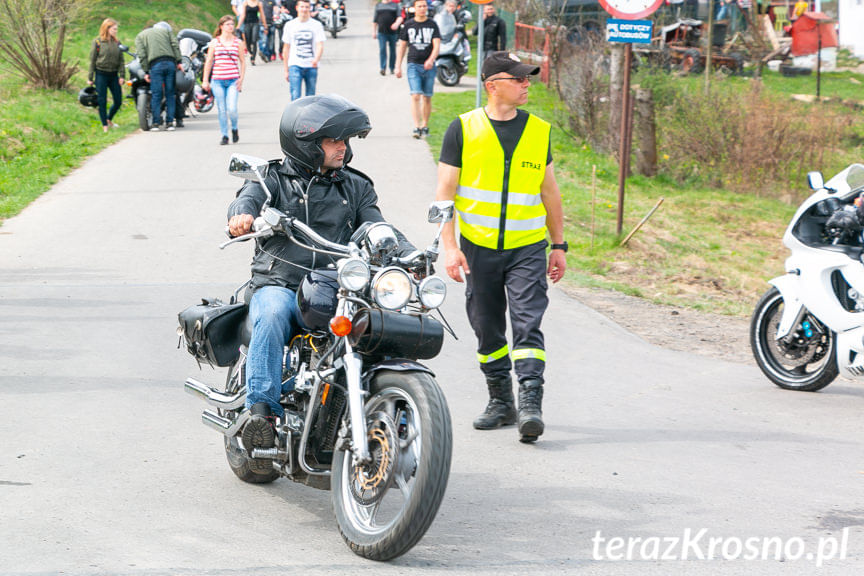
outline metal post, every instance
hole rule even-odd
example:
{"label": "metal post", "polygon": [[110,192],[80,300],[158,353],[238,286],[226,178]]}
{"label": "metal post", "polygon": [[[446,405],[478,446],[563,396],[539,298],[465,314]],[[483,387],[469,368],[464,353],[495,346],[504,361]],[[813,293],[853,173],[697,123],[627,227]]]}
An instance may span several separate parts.
{"label": "metal post", "polygon": [[713,26],[714,4],[714,0],[709,0],[708,31],[707,37],[708,41],[706,52],[705,81],[705,91],[707,95],[710,90],[711,61],[713,42]]}
{"label": "metal post", "polygon": [[478,20],[477,60],[476,62],[477,70],[477,82],[475,108],[479,108],[481,105],[481,89],[482,85],[481,72],[484,57],[483,53],[484,43],[484,27],[483,6],[477,4]]}
{"label": "metal post", "polygon": [[822,23],[821,21],[817,21],[817,70],[817,100],[821,99],[821,52],[822,44],[821,37]]}
{"label": "metal post", "polygon": [[619,182],[617,215],[616,234],[620,236],[623,226],[624,196],[628,162],[626,157],[629,153],[629,147],[626,142],[628,131],[628,116],[630,105],[630,101],[629,97],[630,87],[631,51],[632,45],[629,43],[624,44],[625,49],[624,70],[624,77],[622,95],[622,105],[620,139],[619,146]]}

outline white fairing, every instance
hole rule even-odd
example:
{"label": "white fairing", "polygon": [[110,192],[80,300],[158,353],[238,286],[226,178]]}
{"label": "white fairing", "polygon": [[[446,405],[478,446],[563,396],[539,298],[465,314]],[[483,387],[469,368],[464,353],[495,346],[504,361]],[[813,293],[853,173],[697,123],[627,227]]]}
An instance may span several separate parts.
{"label": "white fairing", "polygon": [[848,311],[838,299],[832,284],[832,276],[838,271],[854,292],[864,295],[864,265],[856,252],[841,245],[805,243],[795,234],[799,222],[813,206],[834,197],[847,208],[864,189],[864,165],[853,164],[834,177],[802,203],[784,234],[783,242],[792,253],[786,261],[787,274],[770,280],[782,295],[784,307],[776,338],[785,338],[802,320],[799,316],[805,309],[837,334],[836,349],[838,369],[847,377],[864,375],[864,296],[861,297],[861,310]]}

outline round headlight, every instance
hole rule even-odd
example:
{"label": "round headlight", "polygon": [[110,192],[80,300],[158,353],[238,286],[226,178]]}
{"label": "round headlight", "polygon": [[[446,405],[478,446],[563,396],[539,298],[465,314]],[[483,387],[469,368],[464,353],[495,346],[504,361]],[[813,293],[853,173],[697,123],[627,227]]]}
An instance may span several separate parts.
{"label": "round headlight", "polygon": [[418,288],[418,296],[421,303],[425,308],[434,309],[440,307],[443,303],[446,296],[446,286],[443,280],[436,276],[429,276],[422,281]]}
{"label": "round headlight", "polygon": [[386,268],[378,272],[373,280],[372,291],[375,302],[384,309],[393,310],[397,310],[403,308],[408,302],[412,294],[412,283],[407,273],[401,269],[397,268]]}
{"label": "round headlight", "polygon": [[349,291],[357,292],[366,287],[370,277],[370,270],[367,264],[363,261],[357,258],[341,259],[338,264],[338,281],[340,286]]}

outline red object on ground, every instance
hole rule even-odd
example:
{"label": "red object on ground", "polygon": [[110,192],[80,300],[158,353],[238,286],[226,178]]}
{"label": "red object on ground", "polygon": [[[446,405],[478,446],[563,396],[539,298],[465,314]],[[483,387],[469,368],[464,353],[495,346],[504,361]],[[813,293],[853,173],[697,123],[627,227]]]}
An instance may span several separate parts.
{"label": "red object on ground", "polygon": [[819,37],[821,33],[821,48],[838,47],[838,41],[834,21],[822,12],[806,12],[792,24],[791,31],[792,41],[791,52],[792,56],[800,56],[814,54],[818,51]]}

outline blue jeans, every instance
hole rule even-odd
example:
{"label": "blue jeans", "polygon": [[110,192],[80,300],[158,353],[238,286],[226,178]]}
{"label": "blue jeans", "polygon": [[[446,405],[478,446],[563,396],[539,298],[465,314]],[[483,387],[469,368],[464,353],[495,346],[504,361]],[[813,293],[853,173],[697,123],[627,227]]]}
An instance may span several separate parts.
{"label": "blue jeans", "polygon": [[166,113],[166,122],[170,124],[174,121],[175,113],[175,82],[176,64],[171,60],[163,60],[152,65],[149,72],[151,89],[151,110],[154,126],[161,124],[161,107],[163,95],[165,99]]}
{"label": "blue jeans", "polygon": [[318,72],[318,68],[308,67],[303,67],[292,65],[289,68],[289,79],[291,100],[295,100],[301,97],[301,82],[305,82],[305,96],[315,95]]}
{"label": "blue jeans", "polygon": [[423,64],[407,63],[407,77],[409,85],[409,90],[410,94],[422,94],[427,97],[433,97],[434,85],[437,67],[433,65],[429,70],[425,70]]}
{"label": "blue jeans", "polygon": [[228,120],[230,120],[232,130],[238,130],[238,100],[237,79],[227,80],[220,80],[218,79],[211,82],[211,88],[217,107],[217,113],[221,133],[224,137],[228,137]]}
{"label": "blue jeans", "polygon": [[388,45],[389,47],[389,69],[392,73],[395,67],[396,49],[396,43],[398,36],[397,32],[387,33],[378,32],[378,35],[380,70],[384,70],[388,67],[387,50]]}
{"label": "blue jeans", "polygon": [[247,388],[246,405],[247,409],[256,403],[265,402],[269,405],[274,416],[281,416],[284,410],[279,403],[282,391],[282,373],[284,348],[293,336],[302,329],[303,325],[299,315],[295,292],[286,288],[275,286],[265,286],[256,290],[250,302],[249,313],[253,327],[246,365],[246,382]]}

